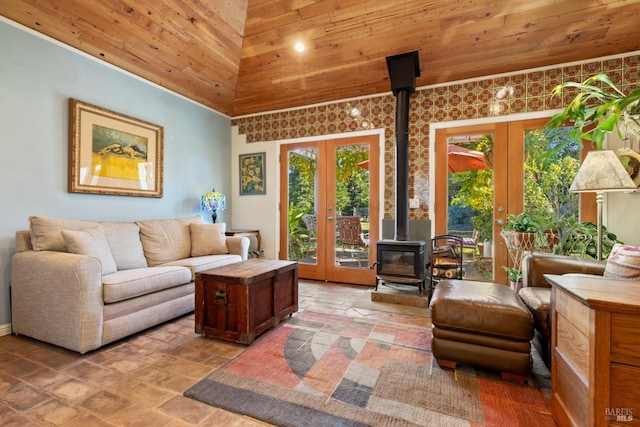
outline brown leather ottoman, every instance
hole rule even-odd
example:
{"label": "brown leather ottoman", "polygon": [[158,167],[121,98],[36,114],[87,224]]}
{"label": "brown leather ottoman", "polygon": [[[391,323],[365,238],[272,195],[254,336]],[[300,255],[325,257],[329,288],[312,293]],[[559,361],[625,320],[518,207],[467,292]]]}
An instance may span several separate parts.
{"label": "brown leather ottoman", "polygon": [[508,286],[487,282],[460,280],[447,280],[439,283],[436,287],[430,304],[433,327],[432,332],[432,353],[440,367],[456,368],[457,362],[501,371],[502,377],[513,381],[524,382],[531,372],[532,361],[530,340],[533,336],[533,320],[532,315],[513,290]]}

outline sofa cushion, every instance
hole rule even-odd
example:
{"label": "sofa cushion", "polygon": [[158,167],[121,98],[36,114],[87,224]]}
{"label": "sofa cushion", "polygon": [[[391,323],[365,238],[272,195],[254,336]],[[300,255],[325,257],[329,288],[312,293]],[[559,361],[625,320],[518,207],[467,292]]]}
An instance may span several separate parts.
{"label": "sofa cushion", "polygon": [[140,227],[136,224],[132,222],[101,222],[114,260],[118,270],[124,270],[147,267],[147,262],[145,257],[140,239]]}
{"label": "sofa cushion", "polygon": [[632,246],[620,244],[615,244],[606,263],[605,269],[603,277],[626,280],[640,280],[640,248]]}
{"label": "sofa cushion", "polygon": [[31,237],[33,249],[37,251],[48,250],[63,252],[67,252],[67,247],[61,232],[63,230],[79,230],[98,226],[99,224],[95,222],[81,220],[53,218],[42,216],[29,216]]}
{"label": "sofa cushion", "polygon": [[145,257],[149,266],[155,266],[176,260],[190,257],[191,251],[191,243],[189,227],[189,223],[203,223],[202,216],[194,216],[192,217],[158,220],[147,220],[135,222],[140,226],[140,237]]}
{"label": "sofa cushion", "polygon": [[185,284],[172,287],[142,296],[104,305],[103,313],[105,324],[110,320],[121,317],[127,318],[131,313],[139,312],[145,310],[152,309],[157,306],[175,301],[187,296],[194,300],[194,290],[195,286],[193,282]]}
{"label": "sofa cushion", "polygon": [[116,272],[117,268],[104,233],[102,226],[98,226],[79,230],[62,230],[61,233],[66,244],[67,251],[71,253],[76,254],[91,256],[99,259],[102,266],[102,276]]}
{"label": "sofa cushion", "polygon": [[550,316],[549,318],[550,308],[551,288],[541,287],[525,287],[520,290],[518,294],[520,298],[524,303],[532,314],[534,319],[534,323],[537,329],[544,333],[546,337],[550,337]]}
{"label": "sofa cushion", "polygon": [[113,303],[148,294],[165,289],[191,282],[191,273],[188,268],[176,266],[165,266],[161,267],[152,267],[119,271],[105,276],[103,276],[103,297],[105,303]]}
{"label": "sofa cushion", "polygon": [[189,226],[190,230],[191,244],[191,256],[198,257],[207,255],[228,254],[229,250],[226,243],[226,237],[225,233],[226,227],[226,223],[216,223],[212,224],[204,223],[199,224],[195,223],[191,223]]}
{"label": "sofa cushion", "polygon": [[192,257],[174,261],[169,263],[163,264],[163,266],[181,266],[189,268],[192,273],[192,280],[195,280],[195,274],[202,271],[242,261],[242,257],[240,255],[232,254],[222,254],[220,255],[212,255],[197,257]]}

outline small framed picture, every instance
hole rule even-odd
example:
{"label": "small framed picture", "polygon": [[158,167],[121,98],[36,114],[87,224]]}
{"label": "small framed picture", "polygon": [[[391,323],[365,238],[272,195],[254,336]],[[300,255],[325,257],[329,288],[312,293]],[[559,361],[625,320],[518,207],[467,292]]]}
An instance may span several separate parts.
{"label": "small framed picture", "polygon": [[68,192],[131,196],[154,197],[161,198],[163,194],[163,127],[155,124],[131,117],[70,98],[70,118]]}
{"label": "small framed picture", "polygon": [[266,159],[265,152],[260,153],[244,154],[239,156],[240,193],[240,195],[262,195],[266,194],[266,184],[265,165]]}

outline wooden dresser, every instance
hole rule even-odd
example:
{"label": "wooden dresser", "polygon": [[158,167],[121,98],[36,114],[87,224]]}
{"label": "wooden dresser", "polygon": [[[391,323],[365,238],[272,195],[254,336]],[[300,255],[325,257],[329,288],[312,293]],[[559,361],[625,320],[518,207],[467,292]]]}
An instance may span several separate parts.
{"label": "wooden dresser", "polygon": [[579,276],[544,275],[552,285],[551,309],[552,323],[552,412],[555,422],[561,426],[640,426],[640,283]]}

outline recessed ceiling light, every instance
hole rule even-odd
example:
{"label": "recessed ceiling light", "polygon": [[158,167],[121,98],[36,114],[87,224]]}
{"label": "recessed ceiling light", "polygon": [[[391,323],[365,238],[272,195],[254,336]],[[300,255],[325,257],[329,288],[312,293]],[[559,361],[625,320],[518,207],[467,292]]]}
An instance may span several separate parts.
{"label": "recessed ceiling light", "polygon": [[300,42],[297,42],[294,47],[297,52],[303,52],[305,50],[305,46],[304,43]]}

